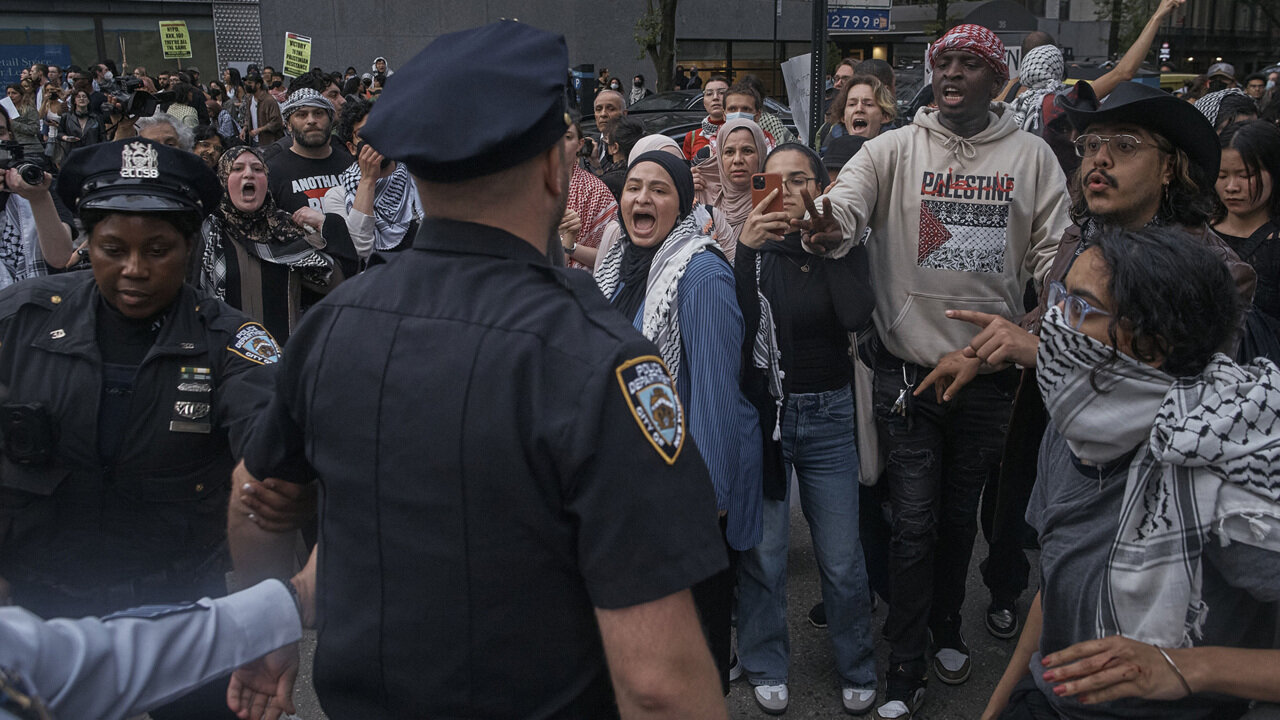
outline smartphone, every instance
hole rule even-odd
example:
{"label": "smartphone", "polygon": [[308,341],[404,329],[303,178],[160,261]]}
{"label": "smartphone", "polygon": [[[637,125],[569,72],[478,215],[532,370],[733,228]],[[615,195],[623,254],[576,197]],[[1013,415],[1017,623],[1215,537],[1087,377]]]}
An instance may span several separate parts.
{"label": "smartphone", "polygon": [[774,190],[778,191],[773,200],[765,209],[764,213],[772,213],[783,212],[782,183],[781,175],[774,173],[757,173],[752,176],[751,185],[753,206],[757,206]]}

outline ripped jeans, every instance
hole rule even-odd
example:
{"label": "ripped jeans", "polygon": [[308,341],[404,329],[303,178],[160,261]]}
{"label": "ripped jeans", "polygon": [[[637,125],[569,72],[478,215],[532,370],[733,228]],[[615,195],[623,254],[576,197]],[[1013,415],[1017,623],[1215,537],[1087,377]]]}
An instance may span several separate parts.
{"label": "ripped jeans", "polygon": [[[977,528],[977,508],[986,479],[998,471],[1018,380],[1017,370],[1013,368],[976,377],[947,403],[939,404],[931,387],[909,401],[907,418],[891,410],[905,385],[903,362],[881,348],[876,360],[873,402],[882,451],[887,459],[883,481],[888,483],[892,512],[892,532],[889,557],[891,595],[885,633],[891,648],[890,665],[924,659],[928,650],[928,629],[949,622],[958,622],[965,593],[967,573]],[[908,363],[905,368],[909,395],[931,370]]]}

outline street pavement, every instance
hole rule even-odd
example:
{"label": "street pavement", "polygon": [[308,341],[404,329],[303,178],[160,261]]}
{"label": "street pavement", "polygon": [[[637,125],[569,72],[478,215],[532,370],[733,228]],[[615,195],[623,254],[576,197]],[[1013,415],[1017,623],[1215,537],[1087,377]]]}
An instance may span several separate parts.
{"label": "street pavement", "polygon": [[[812,627],[807,620],[808,610],[820,600],[819,578],[808,526],[801,513],[793,481],[791,516],[791,538],[788,568],[788,618],[791,636],[790,705],[785,718],[846,718],[840,699],[840,688],[827,631]],[[963,633],[972,651],[972,676],[965,685],[954,687],[942,684],[931,672],[925,702],[915,717],[920,720],[971,720],[979,717],[994,686],[1005,669],[1017,639],[998,640],[987,633],[983,619],[989,598],[977,569],[979,561],[986,556],[986,546],[979,532],[970,568],[964,615]],[[300,719],[317,720],[324,718],[311,684],[311,655],[314,648],[314,635],[309,633],[304,642],[304,654],[295,697]],[[733,683],[727,701],[733,720],[762,720],[769,717],[754,702],[750,685],[743,679]],[[888,609],[882,601],[876,609],[872,628],[876,634],[881,694],[884,690],[883,671],[887,667],[888,647],[880,634]],[[1038,553],[1031,554],[1033,579],[1038,576]],[[1024,615],[1031,591],[1018,604]]]}

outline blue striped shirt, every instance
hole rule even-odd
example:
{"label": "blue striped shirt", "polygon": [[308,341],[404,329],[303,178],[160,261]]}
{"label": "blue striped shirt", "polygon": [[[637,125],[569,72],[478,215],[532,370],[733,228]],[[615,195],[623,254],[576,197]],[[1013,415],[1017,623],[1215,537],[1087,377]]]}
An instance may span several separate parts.
{"label": "blue striped shirt", "polygon": [[[713,483],[719,509],[727,512],[727,538],[732,548],[743,551],[757,545],[762,536],[763,460],[758,414],[743,394],[739,385],[744,323],[737,301],[732,268],[712,252],[704,251],[693,255],[677,288],[682,357],[677,389],[687,415],[689,432],[705,462]],[[632,323],[639,330],[643,324],[643,306]]]}

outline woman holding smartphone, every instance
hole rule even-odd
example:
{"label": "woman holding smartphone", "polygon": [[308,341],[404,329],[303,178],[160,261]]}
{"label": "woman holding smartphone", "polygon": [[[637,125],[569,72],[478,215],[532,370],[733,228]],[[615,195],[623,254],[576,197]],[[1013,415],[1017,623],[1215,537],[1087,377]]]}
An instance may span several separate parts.
{"label": "woman holding smartphone", "polygon": [[[763,419],[766,435],[775,427],[784,466],[765,475],[763,540],[742,556],[739,580],[738,654],[759,706],[768,713],[781,713],[787,708],[789,665],[786,614],[786,573],[789,533],[788,475],[795,469],[802,509],[810,526],[845,710],[856,714],[868,711],[876,697],[876,674],[868,581],[859,539],[858,472],[849,334],[866,327],[874,307],[865,252],[860,246],[839,260],[808,254],[790,221],[804,217],[807,205],[830,181],[819,155],[799,143],[779,145],[764,162],[764,173],[778,176],[780,188],[768,192],[743,221],[734,268],[740,285],[757,289],[763,300],[760,321],[764,337],[775,336],[780,374],[772,385],[781,387],[778,417]],[[782,211],[769,212],[780,194]]]}

